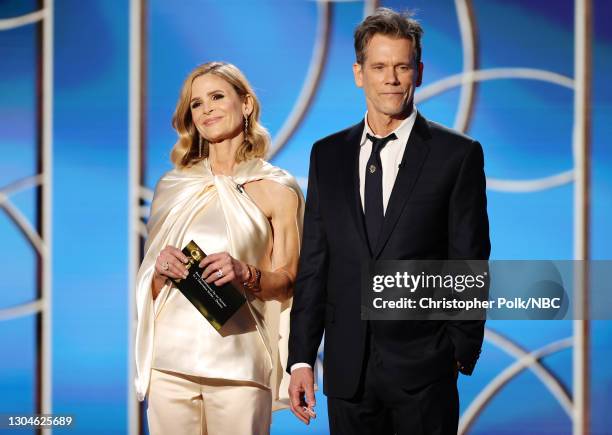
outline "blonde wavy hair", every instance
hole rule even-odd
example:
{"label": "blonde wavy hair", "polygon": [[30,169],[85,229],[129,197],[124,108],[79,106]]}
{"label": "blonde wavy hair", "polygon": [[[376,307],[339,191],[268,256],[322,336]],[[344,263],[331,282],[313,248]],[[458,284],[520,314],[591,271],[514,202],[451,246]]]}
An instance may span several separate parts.
{"label": "blonde wavy hair", "polygon": [[254,108],[248,118],[248,125],[243,144],[237,149],[235,158],[237,162],[264,157],[270,144],[270,136],[267,130],[259,123],[260,111],[260,104],[251,86],[242,72],[233,64],[222,62],[209,62],[198,66],[188,75],[183,84],[172,120],[172,126],[177,131],[179,138],[172,149],[170,157],[173,164],[178,168],[184,168],[204,159],[209,156],[209,142],[202,137],[202,155],[199,157],[199,143],[200,137],[192,118],[190,105],[192,84],[195,79],[206,74],[213,74],[227,81],[242,99],[251,96]]}

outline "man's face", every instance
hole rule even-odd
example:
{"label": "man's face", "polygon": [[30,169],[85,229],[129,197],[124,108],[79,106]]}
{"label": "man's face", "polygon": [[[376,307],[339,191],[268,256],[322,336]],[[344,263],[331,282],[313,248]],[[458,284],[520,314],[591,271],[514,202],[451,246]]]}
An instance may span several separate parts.
{"label": "man's face", "polygon": [[366,46],[365,57],[363,64],[354,63],[353,67],[356,85],[364,89],[368,111],[376,114],[394,117],[409,112],[412,105],[415,90],[421,83],[423,67],[422,63],[416,64],[416,52],[410,39],[399,39],[380,34],[375,34]]}

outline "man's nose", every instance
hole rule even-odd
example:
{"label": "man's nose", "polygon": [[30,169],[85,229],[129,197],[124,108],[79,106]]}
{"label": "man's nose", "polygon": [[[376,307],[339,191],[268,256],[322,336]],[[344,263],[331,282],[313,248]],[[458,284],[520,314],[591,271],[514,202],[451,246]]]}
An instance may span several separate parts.
{"label": "man's nose", "polygon": [[397,72],[395,68],[390,68],[386,69],[385,79],[385,83],[388,84],[395,85],[399,85],[399,81]]}

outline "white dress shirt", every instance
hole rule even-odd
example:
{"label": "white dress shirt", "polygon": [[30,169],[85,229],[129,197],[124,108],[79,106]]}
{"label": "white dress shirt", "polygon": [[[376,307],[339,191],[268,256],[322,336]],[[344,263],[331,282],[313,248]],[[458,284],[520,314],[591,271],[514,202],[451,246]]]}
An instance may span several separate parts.
{"label": "white dress shirt", "polygon": [[[417,115],[417,108],[413,105],[412,113],[393,131],[398,138],[390,140],[380,152],[383,174],[382,186],[383,200],[383,209],[385,213],[399,169],[409,137],[412,131]],[[372,149],[372,142],[366,138],[366,134],[380,138],[385,136],[375,135],[369,125],[367,111],[364,120],[364,128],[360,143],[359,166],[359,185],[362,209],[364,208],[365,174],[366,168]],[[300,362],[292,365],[290,371],[304,367],[311,367],[309,363]]]}
{"label": "white dress shirt", "polygon": [[[388,141],[380,152],[383,173],[382,180],[383,208],[385,213],[404,153],[406,145],[414,125],[417,113],[414,105],[411,114],[390,134],[395,133],[396,139]],[[369,125],[366,111],[365,122],[365,126],[360,143],[359,166],[359,184],[362,207],[364,209],[365,174],[367,163],[370,157],[372,149],[372,142],[366,138],[366,134],[379,138],[385,137],[374,134]]]}

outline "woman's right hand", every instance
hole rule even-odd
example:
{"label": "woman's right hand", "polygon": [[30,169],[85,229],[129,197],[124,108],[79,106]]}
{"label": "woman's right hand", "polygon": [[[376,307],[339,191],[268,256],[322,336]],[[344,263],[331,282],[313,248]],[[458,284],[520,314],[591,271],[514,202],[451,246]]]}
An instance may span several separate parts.
{"label": "woman's right hand", "polygon": [[185,279],[188,275],[188,270],[185,265],[188,261],[188,259],[178,248],[168,245],[160,252],[156,260],[155,267],[155,278],[164,278],[164,282],[167,278],[180,279]]}

